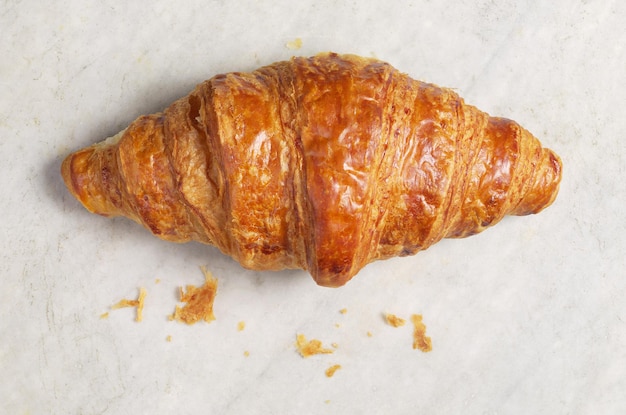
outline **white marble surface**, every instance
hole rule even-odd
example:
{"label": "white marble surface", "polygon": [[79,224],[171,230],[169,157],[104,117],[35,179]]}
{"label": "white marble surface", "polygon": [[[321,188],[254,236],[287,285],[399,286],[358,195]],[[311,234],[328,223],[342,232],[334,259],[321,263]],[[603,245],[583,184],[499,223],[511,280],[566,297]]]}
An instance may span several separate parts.
{"label": "white marble surface", "polygon": [[[330,413],[435,414],[607,414],[626,413],[626,222],[624,218],[626,147],[626,1],[398,1],[376,2],[300,1],[205,1],[103,2],[26,0],[3,2],[0,8],[0,179],[1,189],[0,290],[0,412],[8,414],[240,414]],[[492,114],[516,119],[562,156],[565,168],[560,195],[555,204],[538,216],[509,218],[482,234],[465,240],[445,241],[416,256],[372,264],[347,286],[336,290],[318,288],[304,272],[261,273],[246,271],[208,246],[166,244],[130,221],[91,216],[66,192],[58,172],[61,159],[71,151],[115,133],[141,114],[159,110],[217,72],[249,69],[297,54],[306,55],[329,50],[375,56],[420,79],[456,88],[467,101]],[[167,320],[177,301],[177,286],[202,283],[199,265],[207,265],[220,282],[213,323],[188,327]],[[411,329],[386,326],[382,313],[423,314],[434,349],[428,355],[411,349]],[[339,345],[334,354],[302,359],[293,347],[297,332]],[[132,309],[113,310],[107,320],[99,317],[121,298],[134,298],[142,285],[148,290],[143,322],[135,324]],[[323,372],[335,362],[343,367],[330,379]],[[294,50],[285,45],[301,38],[302,48]],[[238,321],[246,321],[245,331],[237,331]]]}

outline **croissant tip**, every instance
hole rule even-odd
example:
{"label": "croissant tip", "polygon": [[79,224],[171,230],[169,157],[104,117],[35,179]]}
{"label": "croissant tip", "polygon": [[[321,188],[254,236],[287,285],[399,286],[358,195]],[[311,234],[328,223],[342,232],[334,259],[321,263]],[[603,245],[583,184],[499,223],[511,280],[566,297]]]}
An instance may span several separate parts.
{"label": "croissant tip", "polygon": [[105,207],[109,205],[106,202],[106,198],[101,197],[101,191],[98,187],[100,183],[94,176],[93,171],[93,157],[95,150],[95,146],[91,146],[71,154],[64,159],[61,165],[61,175],[69,192],[90,212],[98,214],[106,217],[111,216]]}
{"label": "croissant tip", "polygon": [[338,288],[343,286],[347,284],[353,277],[357,273],[353,270],[340,270],[336,269],[334,270],[330,269],[322,271],[318,268],[317,270],[311,268],[309,271],[314,280],[318,286],[332,288]]}
{"label": "croissant tip", "polygon": [[555,200],[559,191],[560,184],[562,176],[563,165],[561,160],[555,152],[547,148],[544,148],[545,155],[544,160],[543,182],[542,185],[548,191],[544,191],[549,197],[543,207],[542,205],[536,213],[551,205]]}
{"label": "croissant tip", "polygon": [[76,198],[80,200],[78,194],[77,189],[74,182],[72,178],[72,166],[75,154],[74,153],[67,156],[63,161],[60,169],[61,175],[66,186],[69,192]]}

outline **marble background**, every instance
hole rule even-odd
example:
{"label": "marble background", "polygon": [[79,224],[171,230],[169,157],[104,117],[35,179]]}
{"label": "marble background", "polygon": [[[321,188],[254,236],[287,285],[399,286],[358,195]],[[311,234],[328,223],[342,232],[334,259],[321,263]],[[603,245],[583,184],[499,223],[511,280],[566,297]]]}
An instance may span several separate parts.
{"label": "marble background", "polygon": [[[351,1],[167,1],[99,2],[4,1],[0,7],[0,220],[2,231],[0,238],[0,412],[10,414],[186,414],[209,413],[283,414],[287,413],[456,414],[547,414],[626,413],[626,239],[624,167],[626,163],[626,2],[616,1]],[[224,71],[245,71],[295,55],[309,55],[328,50],[378,57],[416,78],[454,88],[469,102],[490,113],[515,119],[563,157],[564,175],[558,201],[538,216],[507,218],[492,229],[466,240],[446,240],[415,256],[371,264],[343,289],[318,288],[305,272],[269,273],[247,271],[209,246],[164,243],[127,219],[106,219],[87,213],[67,192],[59,176],[60,161],[68,153],[118,132],[140,114],[158,111],[208,77]],[[202,264],[220,280],[213,323],[187,326],[167,320],[178,300],[178,286],[202,283]],[[386,311],[405,318],[422,313],[434,346],[430,354],[411,349],[411,325],[394,329],[382,320]],[[333,354],[302,359],[293,347],[297,332],[338,347]],[[109,310],[120,298],[135,298],[140,286],[148,290],[142,323],[135,322],[133,309]],[[325,370],[336,363],[343,367],[330,379]]]}

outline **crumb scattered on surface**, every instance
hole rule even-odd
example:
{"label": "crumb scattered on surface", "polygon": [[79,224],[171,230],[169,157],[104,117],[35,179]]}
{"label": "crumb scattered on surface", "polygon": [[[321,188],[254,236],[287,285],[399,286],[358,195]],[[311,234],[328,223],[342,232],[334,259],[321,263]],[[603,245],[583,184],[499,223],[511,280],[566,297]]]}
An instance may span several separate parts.
{"label": "crumb scattered on surface", "polygon": [[338,348],[338,344],[335,342],[334,342],[330,344],[332,345],[331,346],[336,349]]}
{"label": "crumb scattered on surface", "polygon": [[237,330],[239,331],[243,331],[245,328],[245,321],[239,321],[237,325]]}
{"label": "crumb scattered on surface", "polygon": [[107,319],[109,316],[109,312],[106,312],[100,315],[100,319]]}
{"label": "crumb scattered on surface", "polygon": [[411,320],[414,326],[414,332],[413,349],[418,349],[424,352],[428,352],[432,350],[432,342],[431,338],[425,335],[426,330],[426,326],[423,324],[421,315],[414,314],[411,316]]}
{"label": "crumb scattered on surface", "polygon": [[144,287],[141,287],[139,293],[138,300],[133,300],[123,299],[118,302],[111,307],[113,309],[117,309],[127,307],[136,307],[137,311],[136,312],[136,321],[141,323],[143,316],[143,311],[145,299],[147,293]]}
{"label": "crumb scattered on surface", "polygon": [[341,314],[346,314],[347,312],[347,308],[344,308],[339,311]]}
{"label": "crumb scattered on surface", "polygon": [[302,334],[297,334],[296,342],[296,346],[298,351],[302,357],[306,358],[318,354],[329,354],[333,353],[333,350],[323,348],[321,341],[314,339],[307,341],[306,337]]}
{"label": "crumb scattered on surface", "polygon": [[371,331],[368,331],[367,334],[368,337],[373,337],[373,335]]}
{"label": "crumb scattered on surface", "polygon": [[158,284],[162,281],[158,278],[156,279],[155,280],[155,284]]}
{"label": "crumb scattered on surface", "polygon": [[244,353],[243,353],[245,357],[249,357],[250,355],[249,351],[244,351]]}
{"label": "crumb scattered on surface", "polygon": [[342,327],[341,326],[339,323],[335,323],[335,327],[338,328]]}
{"label": "crumb scattered on surface", "polygon": [[296,50],[301,48],[303,43],[301,38],[298,37],[293,40],[288,42],[287,42],[285,46],[289,49],[292,50]]}
{"label": "crumb scattered on surface", "polygon": [[191,325],[203,320],[209,323],[215,319],[213,308],[214,301],[217,291],[218,282],[205,267],[200,267],[205,277],[205,281],[204,285],[200,287],[196,287],[192,285],[186,285],[186,293],[181,286],[180,291],[180,301],[186,303],[183,307],[176,306],[174,314],[170,316],[170,320],[174,320]]}
{"label": "crumb scattered on surface", "polygon": [[337,364],[335,364],[327,369],[325,372],[326,376],[328,377],[332,377],[335,373],[337,370],[341,368],[341,365]]}
{"label": "crumb scattered on surface", "polygon": [[169,334],[166,338],[167,343],[168,342],[171,342],[172,340],[172,336],[170,335]]}
{"label": "crumb scattered on surface", "polygon": [[394,327],[399,327],[403,326],[406,322],[405,320],[393,314],[387,313],[385,315],[386,322],[390,325]]}

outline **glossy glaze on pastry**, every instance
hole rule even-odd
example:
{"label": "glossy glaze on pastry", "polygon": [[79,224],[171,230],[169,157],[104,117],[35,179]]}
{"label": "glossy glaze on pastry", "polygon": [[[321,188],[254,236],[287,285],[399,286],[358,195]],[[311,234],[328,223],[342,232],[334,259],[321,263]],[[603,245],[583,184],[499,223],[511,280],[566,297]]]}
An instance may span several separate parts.
{"label": "glossy glaze on pastry", "polygon": [[370,261],[415,254],[446,237],[465,237],[481,231],[508,215],[537,213],[555,200],[561,176],[560,158],[514,121],[492,117],[465,103],[454,91],[412,79],[386,63],[374,59],[328,53],[309,58],[297,57],[246,73],[220,74],[198,85],[189,95],[176,101],[160,113],[140,117],[116,136],[70,155],[63,163],[62,174],[70,191],[89,211],[107,216],[124,215],[144,225],[159,237],[174,242],[197,241],[214,245],[249,269],[268,270],[299,268],[308,270],[319,285],[342,286]]}

